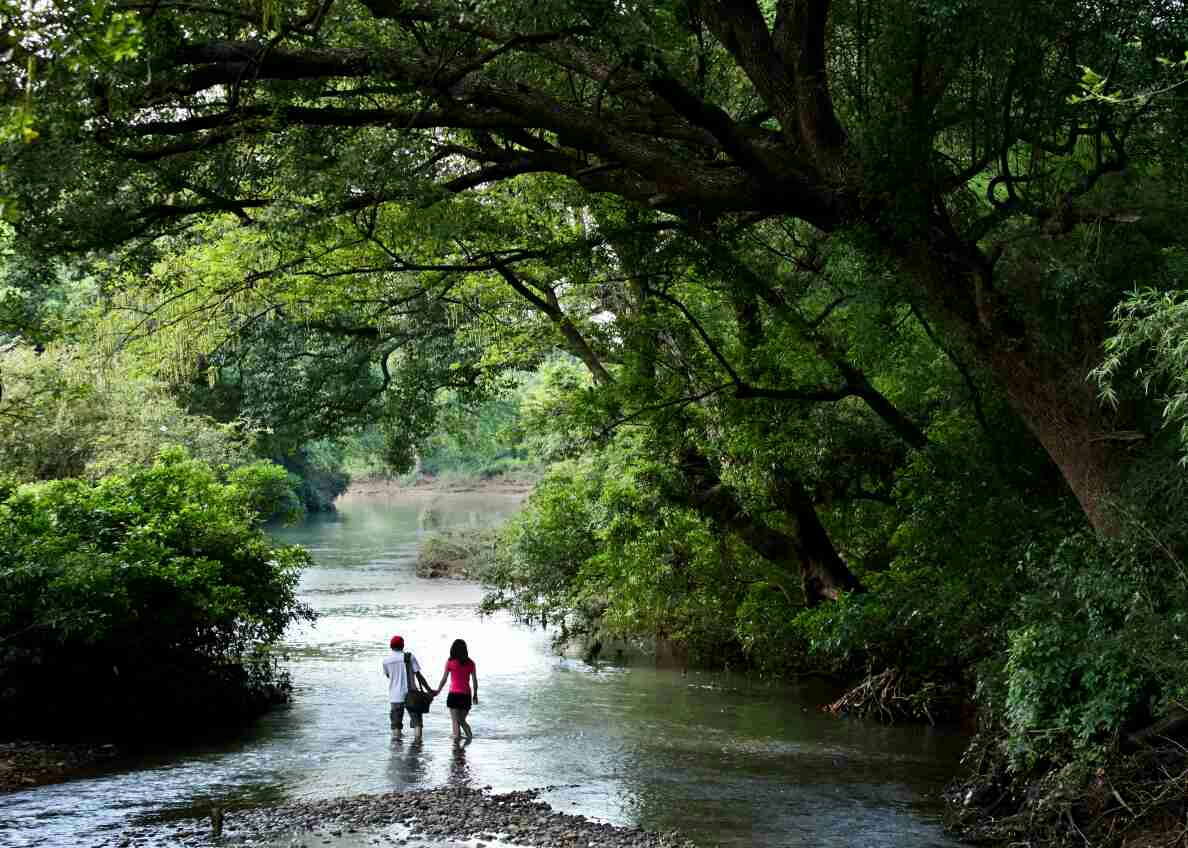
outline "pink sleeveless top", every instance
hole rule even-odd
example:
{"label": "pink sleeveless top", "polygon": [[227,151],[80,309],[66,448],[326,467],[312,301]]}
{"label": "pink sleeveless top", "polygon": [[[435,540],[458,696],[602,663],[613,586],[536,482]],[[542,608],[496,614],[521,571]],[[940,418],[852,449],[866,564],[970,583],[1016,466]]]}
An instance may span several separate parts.
{"label": "pink sleeveless top", "polygon": [[475,669],[475,663],[468,659],[465,665],[461,664],[455,659],[450,658],[446,665],[446,669],[450,674],[450,693],[457,693],[470,694],[469,680],[471,672]]}

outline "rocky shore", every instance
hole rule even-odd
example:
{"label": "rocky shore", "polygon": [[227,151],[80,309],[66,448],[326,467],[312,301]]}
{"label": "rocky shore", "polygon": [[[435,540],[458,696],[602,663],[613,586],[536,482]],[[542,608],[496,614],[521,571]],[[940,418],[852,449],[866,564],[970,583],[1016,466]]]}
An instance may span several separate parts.
{"label": "rocky shore", "polygon": [[16,791],[85,775],[100,765],[118,757],[120,753],[116,746],[109,744],[60,744],[32,741],[0,741],[0,794]]}
{"label": "rocky shore", "polygon": [[207,810],[207,818],[135,826],[105,843],[113,848],[140,848],[163,845],[208,848],[215,846],[263,846],[355,848],[396,845],[408,848],[431,848],[465,842],[470,847],[527,846],[545,848],[696,848],[693,843],[677,833],[654,833],[631,827],[620,827],[554,811],[538,795],[549,788],[499,794],[463,787],[444,788],[316,801],[302,801],[266,807]]}

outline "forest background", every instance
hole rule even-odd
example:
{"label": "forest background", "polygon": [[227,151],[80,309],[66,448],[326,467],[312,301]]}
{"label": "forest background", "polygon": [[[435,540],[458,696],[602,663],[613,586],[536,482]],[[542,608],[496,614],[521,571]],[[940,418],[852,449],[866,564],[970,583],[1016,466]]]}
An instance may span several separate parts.
{"label": "forest background", "polygon": [[[1,495],[4,661],[16,702],[49,683],[28,671],[85,646],[142,640],[145,608],[193,629],[211,674],[257,681],[255,704],[284,694],[266,649],[287,622],[308,615],[291,598],[300,553],[233,558],[260,541],[264,518],[329,505],[352,471],[545,471],[524,510],[504,531],[488,573],[488,604],[576,638],[664,638],[695,662],[721,657],[775,675],[827,672],[854,686],[838,705],[885,719],[946,720],[977,711],[969,784],[953,795],[953,827],[981,839],[1184,839],[1188,602],[1185,451],[1188,447],[1188,227],[1185,209],[1188,12],[1178,3],[749,0],[640,3],[386,0],[196,3],[60,2],[4,6],[1,194],[6,225],[0,312]],[[105,570],[44,543],[69,525],[73,548],[102,554]],[[225,528],[197,548],[176,517]],[[190,489],[227,505],[218,520],[178,494]],[[79,627],[112,599],[102,628]]]}

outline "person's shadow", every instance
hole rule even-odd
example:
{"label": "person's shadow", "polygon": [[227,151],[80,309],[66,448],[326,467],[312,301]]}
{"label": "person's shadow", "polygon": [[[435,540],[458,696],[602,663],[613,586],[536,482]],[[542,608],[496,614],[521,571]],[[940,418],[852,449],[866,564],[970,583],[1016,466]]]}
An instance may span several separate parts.
{"label": "person's shadow", "polygon": [[466,756],[466,749],[471,740],[463,740],[453,745],[452,757],[448,782],[450,786],[470,787],[472,779]]}

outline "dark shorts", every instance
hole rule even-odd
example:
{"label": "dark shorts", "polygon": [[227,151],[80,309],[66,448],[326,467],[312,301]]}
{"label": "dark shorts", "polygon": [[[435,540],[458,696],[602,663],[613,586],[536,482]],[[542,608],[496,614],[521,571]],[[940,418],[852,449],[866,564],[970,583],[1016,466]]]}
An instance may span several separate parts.
{"label": "dark shorts", "polygon": [[465,712],[470,710],[472,705],[472,696],[468,693],[452,693],[448,693],[446,705],[448,709],[457,709]]}
{"label": "dark shorts", "polygon": [[[390,724],[392,729],[402,729],[405,710],[404,702],[390,704]],[[423,713],[409,711],[409,727],[414,728],[423,727]]]}

